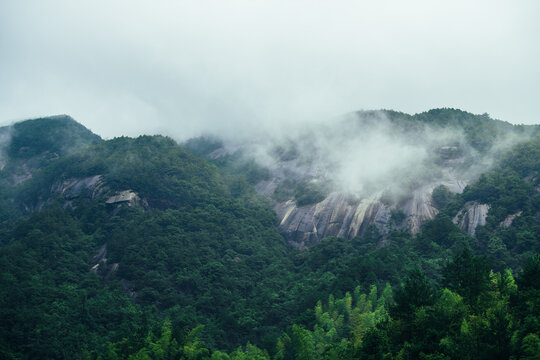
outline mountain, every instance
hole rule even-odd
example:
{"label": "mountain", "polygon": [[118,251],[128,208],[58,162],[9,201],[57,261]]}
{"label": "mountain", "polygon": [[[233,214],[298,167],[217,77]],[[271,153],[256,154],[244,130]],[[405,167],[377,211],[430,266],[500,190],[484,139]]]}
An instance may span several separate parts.
{"label": "mountain", "polygon": [[[209,147],[204,155],[214,159],[234,152],[250,154],[263,152],[267,158],[261,165],[267,176],[255,184],[256,191],[270,199],[277,215],[280,232],[295,246],[304,248],[329,236],[352,238],[363,234],[373,225],[383,234],[395,228],[405,228],[416,234],[426,220],[432,219],[439,213],[441,204],[434,201],[432,194],[435,189],[439,192],[462,193],[465,187],[493,165],[495,159],[515,144],[538,135],[538,126],[515,125],[490,119],[488,115],[475,115],[455,109],[436,109],[413,116],[391,111],[373,111],[350,114],[340,121],[300,131],[286,139],[271,141],[254,150],[250,145],[225,144]],[[477,225],[485,225],[489,205],[473,201],[468,203],[453,221],[473,236]],[[195,151],[204,152],[204,147],[193,140],[186,145]]]}
{"label": "mountain", "polygon": [[99,136],[93,133],[67,115],[61,115],[44,118],[40,118],[16,123],[10,126],[0,127],[0,139],[1,159],[0,168],[8,167],[6,171],[14,173],[12,181],[16,183],[24,181],[31,176],[32,171],[44,166],[49,161],[72,152],[78,148],[102,141]]}
{"label": "mountain", "polygon": [[3,165],[0,175],[0,357],[5,358],[226,358],[363,358],[371,356],[422,358],[489,358],[533,355],[538,330],[537,284],[540,220],[540,143],[537,126],[518,126],[453,109],[436,109],[414,116],[392,111],[357,112],[337,121],[289,131],[287,138],[269,136],[239,144],[232,139],[197,138],[180,145],[166,136],[121,137],[106,141],[66,116],[23,121],[0,130]]}
{"label": "mountain", "polygon": [[[85,331],[98,336],[115,307],[124,308],[131,297],[142,308],[147,305],[168,313],[180,322],[194,326],[202,320],[215,325],[214,341],[218,343],[238,341],[240,334],[247,334],[255,315],[263,321],[265,317],[256,313],[233,321],[220,313],[242,313],[246,306],[261,312],[267,308],[255,294],[279,291],[280,283],[270,283],[271,274],[287,269],[286,245],[274,226],[275,216],[240,179],[228,179],[206,161],[192,155],[169,138],[158,136],[143,136],[136,139],[127,138],[81,143],[77,149],[70,148],[53,158],[44,156],[51,151],[37,151],[25,157],[23,165],[44,160],[41,168],[32,167],[31,177],[4,189],[7,203],[14,204],[23,217],[6,234],[2,260],[9,274],[17,274],[2,281],[3,290],[16,285],[22,290],[16,294],[3,291],[2,306],[6,334],[10,343],[24,345],[25,341],[38,342],[39,335],[33,328],[45,322],[47,311],[37,308],[54,306],[57,302],[57,286],[66,292],[64,306],[71,306],[72,299],[85,298],[84,308],[73,309],[72,317],[91,317],[84,325]],[[37,346],[30,353],[37,357],[57,357],[46,348]],[[40,303],[26,302],[26,297],[37,291]],[[252,297],[257,304],[236,302],[240,296]],[[47,329],[50,338],[66,335],[57,329]],[[16,316],[11,313],[19,304],[27,304]],[[131,319],[116,318],[115,326],[121,326]],[[142,326],[142,316],[131,308],[137,318],[137,326]],[[7,172],[11,163],[19,160],[10,157],[3,171]],[[69,141],[58,132],[56,142]],[[229,334],[221,330],[228,327],[237,329]],[[31,143],[37,133],[27,135]],[[128,295],[125,299],[117,299],[118,294]],[[54,323],[69,328],[71,324]],[[179,312],[180,307],[192,310]],[[36,320],[34,314],[45,316]],[[98,341],[89,335],[89,341]]]}
{"label": "mountain", "polygon": [[0,228],[12,226],[12,222],[21,216],[22,204],[14,201],[15,193],[22,193],[14,189],[33,177],[33,175],[61,158],[89,145],[99,143],[102,139],[67,115],[54,116],[23,121],[8,126],[0,127],[0,202],[2,209],[0,217]]}

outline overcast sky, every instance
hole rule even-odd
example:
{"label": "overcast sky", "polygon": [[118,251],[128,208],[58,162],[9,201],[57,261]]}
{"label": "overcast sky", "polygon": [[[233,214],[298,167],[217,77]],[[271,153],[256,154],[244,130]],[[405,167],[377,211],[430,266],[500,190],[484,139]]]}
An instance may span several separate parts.
{"label": "overcast sky", "polygon": [[222,133],[248,132],[255,128],[285,129],[291,124],[328,119],[354,110],[383,108],[415,113],[438,107],[455,107],[475,113],[489,113],[492,117],[515,123],[540,123],[540,1],[533,1],[294,1],[221,0],[211,1],[122,1],[80,0],[52,1],[0,0],[0,124],[6,124],[21,119],[54,114],[68,114],[105,138],[123,135],[133,136],[144,133],[163,133],[182,139],[212,130]]}

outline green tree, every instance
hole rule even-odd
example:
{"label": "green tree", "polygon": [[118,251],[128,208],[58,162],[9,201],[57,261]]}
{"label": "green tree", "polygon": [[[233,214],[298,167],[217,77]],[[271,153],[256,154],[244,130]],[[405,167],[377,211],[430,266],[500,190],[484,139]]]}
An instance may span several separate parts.
{"label": "green tree", "polygon": [[474,256],[469,249],[464,249],[462,252],[455,255],[451,262],[447,263],[443,270],[443,285],[463,296],[466,303],[471,305],[475,305],[480,295],[484,294],[490,287],[490,268],[485,258]]}
{"label": "green tree", "polygon": [[422,271],[418,268],[412,271],[411,271],[404,284],[398,289],[394,295],[394,301],[395,303],[390,310],[390,314],[393,318],[400,319],[411,319],[414,315],[415,311],[422,306],[431,305],[435,302],[436,296],[433,287],[428,279]]}

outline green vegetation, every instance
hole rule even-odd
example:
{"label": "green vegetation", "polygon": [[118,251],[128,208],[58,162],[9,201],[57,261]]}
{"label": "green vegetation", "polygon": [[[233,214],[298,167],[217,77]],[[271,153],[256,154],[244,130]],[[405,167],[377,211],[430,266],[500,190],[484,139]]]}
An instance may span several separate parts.
{"label": "green vegetation", "polygon": [[540,164],[540,140],[532,140],[518,145],[504,156],[497,167],[488,173],[481,175],[476,183],[466,188],[462,196],[464,201],[476,201],[490,205],[486,226],[477,229],[477,238],[488,254],[494,258],[496,268],[501,269],[508,267],[515,268],[527,258],[540,251],[540,225],[538,221],[538,215],[540,211],[540,196],[537,190],[539,180],[538,171]]}
{"label": "green vegetation", "polygon": [[[277,341],[273,354],[250,344],[227,353],[217,350],[212,351],[202,340],[201,333],[204,329],[200,326],[174,338],[170,320],[164,322],[159,337],[150,332],[138,346],[130,346],[132,340],[125,339],[110,345],[98,359],[128,358],[191,359],[504,359],[511,358],[534,359],[539,355],[538,326],[538,311],[540,263],[540,256],[531,258],[515,282],[512,272],[492,273],[481,258],[473,256],[465,250],[446,265],[443,271],[447,287],[429,280],[421,270],[411,271],[394,293],[388,283],[381,291],[374,285],[364,294],[358,286],[352,294],[348,292],[339,299],[330,294],[326,303],[318,301],[314,309],[314,324],[308,328],[294,323]],[[472,280],[466,270],[472,270],[480,278]],[[536,305],[535,310],[530,310],[532,304]]]}
{"label": "green vegetation", "polygon": [[278,201],[285,201],[293,198],[296,202],[297,206],[303,206],[317,203],[325,199],[327,192],[323,184],[312,182],[298,182],[288,179],[286,179],[280,183],[273,194],[273,198]]}
{"label": "green vegetation", "polygon": [[66,154],[79,147],[99,142],[101,139],[83,126],[75,121],[68,115],[58,116],[24,121],[15,124],[9,129],[5,127],[3,131],[9,132],[10,138],[7,154],[11,159],[26,159],[47,154],[56,154],[55,156]]}
{"label": "green vegetation", "polygon": [[[28,126],[26,139],[14,147],[16,154],[0,173],[0,357],[8,359],[60,358],[75,359],[535,359],[540,353],[540,242],[538,181],[540,142],[533,139],[510,150],[493,169],[456,196],[443,187],[434,189],[433,199],[440,212],[435,219],[425,222],[415,236],[398,227],[405,220],[403,211],[392,211],[393,230],[383,235],[373,226],[356,239],[326,238],[304,251],[294,249],[277,233],[275,215],[266,201],[255,194],[251,185],[269,176],[265,170],[239,154],[226,156],[209,162],[166,137],[150,136],[103,141],[90,136],[69,146],[69,136],[58,134],[55,146],[31,140],[38,135]],[[437,117],[441,127],[458,125],[470,130],[478,151],[484,151],[506,126],[483,116],[481,120],[443,109],[435,113],[410,117],[390,113],[413,124],[419,119]],[[486,226],[478,227],[476,238],[467,235],[451,221],[465,203],[474,201],[491,205]],[[291,182],[281,190],[303,205],[319,201],[325,190],[313,184]],[[62,183],[102,175],[99,189],[83,187],[75,197],[62,194]],[[139,204],[105,202],[109,197],[127,189],[138,194]],[[33,177],[14,187],[12,178],[26,163]],[[199,155],[218,148],[211,141],[197,150]],[[59,126],[69,133],[80,130],[68,127]],[[26,140],[36,146],[25,151]],[[37,129],[47,134],[54,126]],[[486,132],[485,138],[475,133]]]}
{"label": "green vegetation", "polygon": [[433,189],[432,196],[433,204],[436,208],[440,209],[446,206],[451,201],[452,201],[455,196],[454,195],[447,187],[443,185],[439,185],[439,186]]}
{"label": "green vegetation", "polygon": [[414,118],[422,122],[432,125],[440,129],[445,128],[456,129],[463,132],[468,144],[480,152],[484,152],[488,150],[499,140],[501,140],[511,132],[522,133],[525,129],[522,127],[514,126],[506,122],[491,119],[488,114],[476,115],[460,110],[448,108],[433,109],[426,112],[414,115]]}

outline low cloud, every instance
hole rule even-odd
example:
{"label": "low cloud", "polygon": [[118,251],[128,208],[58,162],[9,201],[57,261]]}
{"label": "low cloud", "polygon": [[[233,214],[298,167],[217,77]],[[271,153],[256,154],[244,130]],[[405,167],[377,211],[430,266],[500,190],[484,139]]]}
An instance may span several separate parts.
{"label": "low cloud", "polygon": [[25,118],[67,113],[105,138],[122,135],[165,133],[181,140],[209,131],[248,137],[254,132],[275,133],[306,123],[329,121],[340,114],[362,109],[390,108],[415,114],[436,107],[455,107],[478,113],[489,112],[493,117],[516,123],[537,123],[537,102],[540,78],[537,65],[540,61],[539,23],[535,16],[540,8],[537,2],[461,1],[447,3],[428,1],[357,2],[345,1],[318,3],[303,1],[276,2],[266,1],[205,1],[189,2],[167,1],[87,1],[47,0],[38,2],[22,0],[0,3],[0,121],[7,123]]}
{"label": "low cloud", "polygon": [[384,110],[348,114],[327,123],[323,122],[307,126],[293,126],[286,132],[253,132],[251,138],[213,134],[224,140],[226,149],[231,153],[240,150],[249,158],[253,158],[262,166],[270,169],[273,178],[279,182],[285,179],[319,184],[327,192],[335,191],[348,194],[354,197],[363,198],[381,191],[395,200],[403,199],[411,196],[412,191],[424,186],[433,186],[443,183],[450,187],[452,191],[461,191],[464,185],[492,167],[501,154],[512,146],[529,137],[509,131],[502,136],[498,136],[491,146],[480,151],[469,142],[463,128],[448,126],[444,128],[408,118],[392,121]]}

